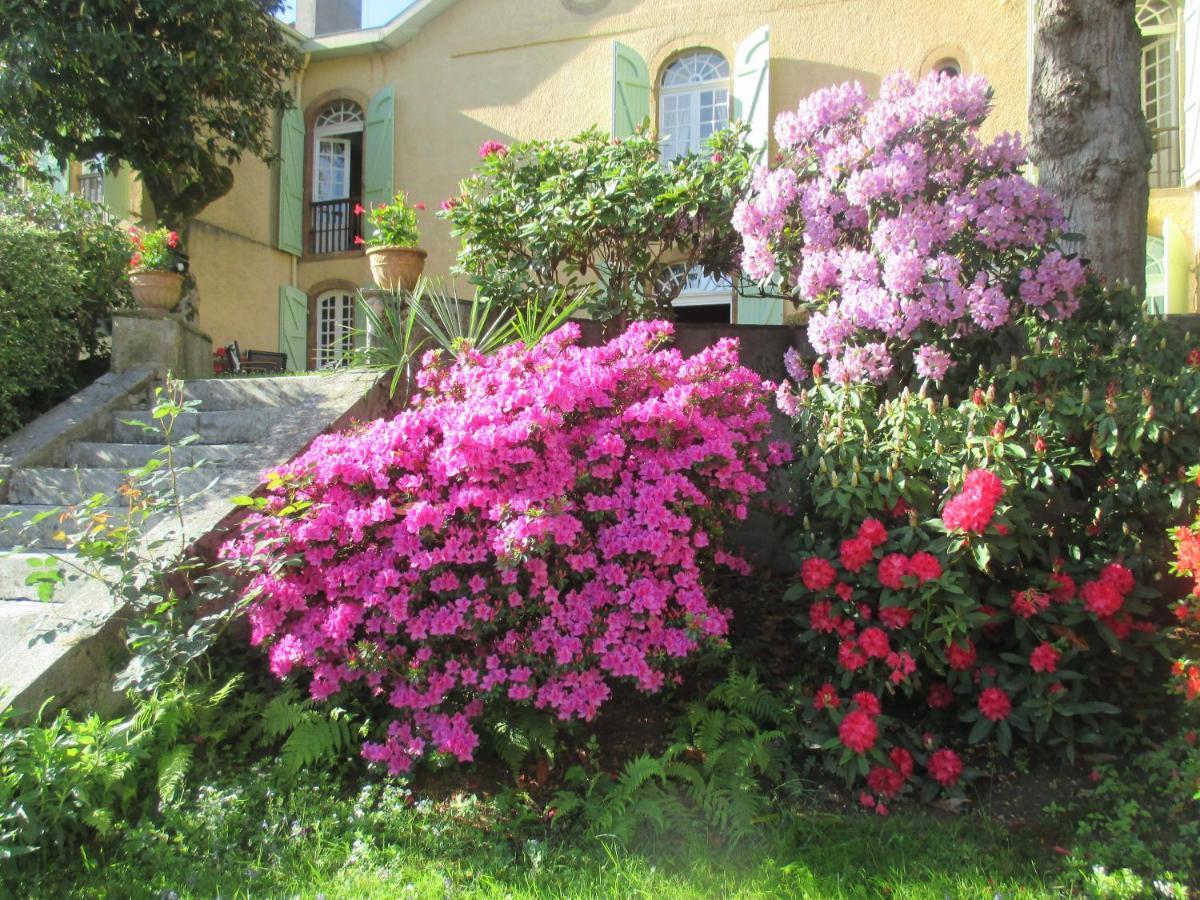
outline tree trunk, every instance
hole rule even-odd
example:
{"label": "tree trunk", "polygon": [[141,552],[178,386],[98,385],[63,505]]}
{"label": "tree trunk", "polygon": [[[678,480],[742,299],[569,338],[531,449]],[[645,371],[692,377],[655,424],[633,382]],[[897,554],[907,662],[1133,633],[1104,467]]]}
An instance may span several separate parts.
{"label": "tree trunk", "polygon": [[1142,111],[1140,84],[1140,35],[1135,19],[1135,0],[1037,0],[1034,65],[1030,111],[1030,148],[1032,161],[1038,166],[1040,184],[1060,195],[1070,231],[1083,234],[1082,255],[1091,261],[1094,270],[1111,281],[1123,280],[1144,297],[1146,224],[1148,207],[1148,174],[1153,146]]}

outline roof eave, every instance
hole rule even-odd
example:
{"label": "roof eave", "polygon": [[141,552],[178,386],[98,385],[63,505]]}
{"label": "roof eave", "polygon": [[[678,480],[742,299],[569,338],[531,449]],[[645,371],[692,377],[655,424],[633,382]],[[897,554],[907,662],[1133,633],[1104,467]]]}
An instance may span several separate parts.
{"label": "roof eave", "polygon": [[305,37],[298,34],[300,51],[312,55],[313,59],[333,58],[388,51],[402,46],[418,34],[426,24],[454,4],[458,0],[417,0],[383,26],[367,29],[323,35],[316,37]]}

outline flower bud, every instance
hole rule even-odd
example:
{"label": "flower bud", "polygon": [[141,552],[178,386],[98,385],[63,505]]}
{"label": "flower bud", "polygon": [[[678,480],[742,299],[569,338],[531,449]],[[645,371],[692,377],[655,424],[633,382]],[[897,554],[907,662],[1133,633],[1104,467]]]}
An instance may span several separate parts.
{"label": "flower bud", "polygon": [[1174,402],[1174,411],[1177,415],[1182,412],[1182,404],[1180,399],[1176,398]]}
{"label": "flower bud", "polygon": [[1019,359],[1017,355],[1014,354],[1010,356],[1010,370],[1014,372],[1019,369]]}
{"label": "flower bud", "polygon": [[824,474],[828,472],[828,468],[826,460],[823,456],[819,463],[818,467],[820,472]]}
{"label": "flower bud", "polygon": [[1086,385],[1083,389],[1081,401],[1086,406],[1090,401],[1090,389]]}
{"label": "flower bud", "polygon": [[859,458],[856,454],[852,460],[852,465],[853,471],[857,473],[861,471],[861,467]]}
{"label": "flower bud", "polygon": [[859,483],[859,474],[857,470],[851,473],[850,483],[851,487],[858,487]]}
{"label": "flower bud", "polygon": [[995,402],[996,394],[996,389],[994,384],[990,384],[986,396],[989,404],[993,404]]}
{"label": "flower bud", "polygon": [[830,483],[833,488],[837,488],[840,484],[840,480],[836,471],[830,472]]}
{"label": "flower bud", "polygon": [[805,531],[811,531],[811,525],[807,514],[803,517],[802,524]]}
{"label": "flower bud", "polygon": [[1152,404],[1147,409],[1144,415],[1144,419],[1147,423],[1154,420],[1156,413],[1155,408]]}

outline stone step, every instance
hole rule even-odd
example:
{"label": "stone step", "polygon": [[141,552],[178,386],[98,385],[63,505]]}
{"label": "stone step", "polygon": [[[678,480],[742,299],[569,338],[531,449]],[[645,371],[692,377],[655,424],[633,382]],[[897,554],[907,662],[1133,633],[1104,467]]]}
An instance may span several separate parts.
{"label": "stone step", "polygon": [[[172,434],[175,440],[198,433],[205,442],[219,444],[254,441],[263,436],[275,422],[277,416],[290,414],[288,410],[268,410],[251,408],[234,410],[203,411],[182,414],[174,422]],[[161,446],[163,442],[162,433],[156,429],[148,432],[135,423],[157,424],[149,411],[125,410],[113,414],[113,441],[119,443],[135,443]]]}
{"label": "stone step", "polygon": [[[46,555],[33,552],[17,552],[13,553],[0,553],[0,621],[34,610],[45,605],[38,598],[37,587],[26,583],[26,577],[36,569],[29,563],[45,559]],[[66,561],[73,559],[71,554],[59,554]],[[64,585],[60,591],[68,589]]]}
{"label": "stone step", "polygon": [[[63,505],[80,503],[97,494],[117,498],[120,487],[130,479],[123,470],[116,468],[31,468],[14,471],[9,482],[9,502],[13,504],[40,504]],[[186,497],[202,492],[223,474],[236,470],[202,467],[194,471],[179,472],[177,487],[180,493]],[[169,489],[164,485],[159,488],[160,492]]]}
{"label": "stone step", "polygon": [[[63,548],[71,542],[71,538],[88,524],[72,517],[68,509],[49,504],[0,504],[0,548]],[[123,515],[123,510],[114,507],[96,509],[95,514],[119,517]],[[66,532],[66,537],[59,536],[59,532]],[[47,515],[36,518],[43,513]]]}
{"label": "stone step", "polygon": [[305,405],[328,400],[332,394],[345,393],[345,380],[328,374],[272,377],[244,377],[201,379],[184,382],[185,399],[199,401],[202,410],[224,410]]}
{"label": "stone step", "polygon": [[[72,466],[129,469],[143,466],[158,454],[160,448],[154,444],[140,443],[113,443],[79,442],[71,445],[68,452],[68,463]],[[190,466],[203,461],[206,468],[228,466],[247,453],[252,445],[248,443],[205,444],[194,443],[175,448],[175,457],[180,466]]]}

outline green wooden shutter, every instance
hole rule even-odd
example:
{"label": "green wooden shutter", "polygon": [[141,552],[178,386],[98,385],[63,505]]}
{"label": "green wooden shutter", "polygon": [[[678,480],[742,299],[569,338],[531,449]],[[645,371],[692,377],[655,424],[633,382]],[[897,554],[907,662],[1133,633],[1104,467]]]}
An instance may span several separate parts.
{"label": "green wooden shutter", "polygon": [[759,160],[767,156],[770,131],[769,86],[769,27],[763,26],[742,42],[737,51],[734,84],[734,117],[750,126],[749,141],[755,147]]}
{"label": "green wooden shutter", "polygon": [[295,256],[303,255],[304,191],[303,178],[305,142],[305,129],[302,115],[298,108],[292,107],[282,114],[280,126],[279,200],[279,231],[277,244],[279,248]]}
{"label": "green wooden shutter", "polygon": [[[395,131],[394,112],[394,89],[389,86],[376,94],[369,103],[365,128],[364,148],[365,156],[363,194],[362,205],[368,209],[391,202],[395,193],[394,180],[394,135]],[[368,238],[373,232],[368,222]]]}
{"label": "green wooden shutter", "polygon": [[286,353],[288,358],[287,368],[293,372],[308,369],[308,299],[306,294],[297,288],[287,285],[281,285],[279,291],[279,352]]}
{"label": "green wooden shutter", "polygon": [[613,44],[612,133],[614,137],[622,138],[631,136],[639,125],[648,120],[650,113],[650,80],[648,67],[644,59],[633,49],[615,40]]}

